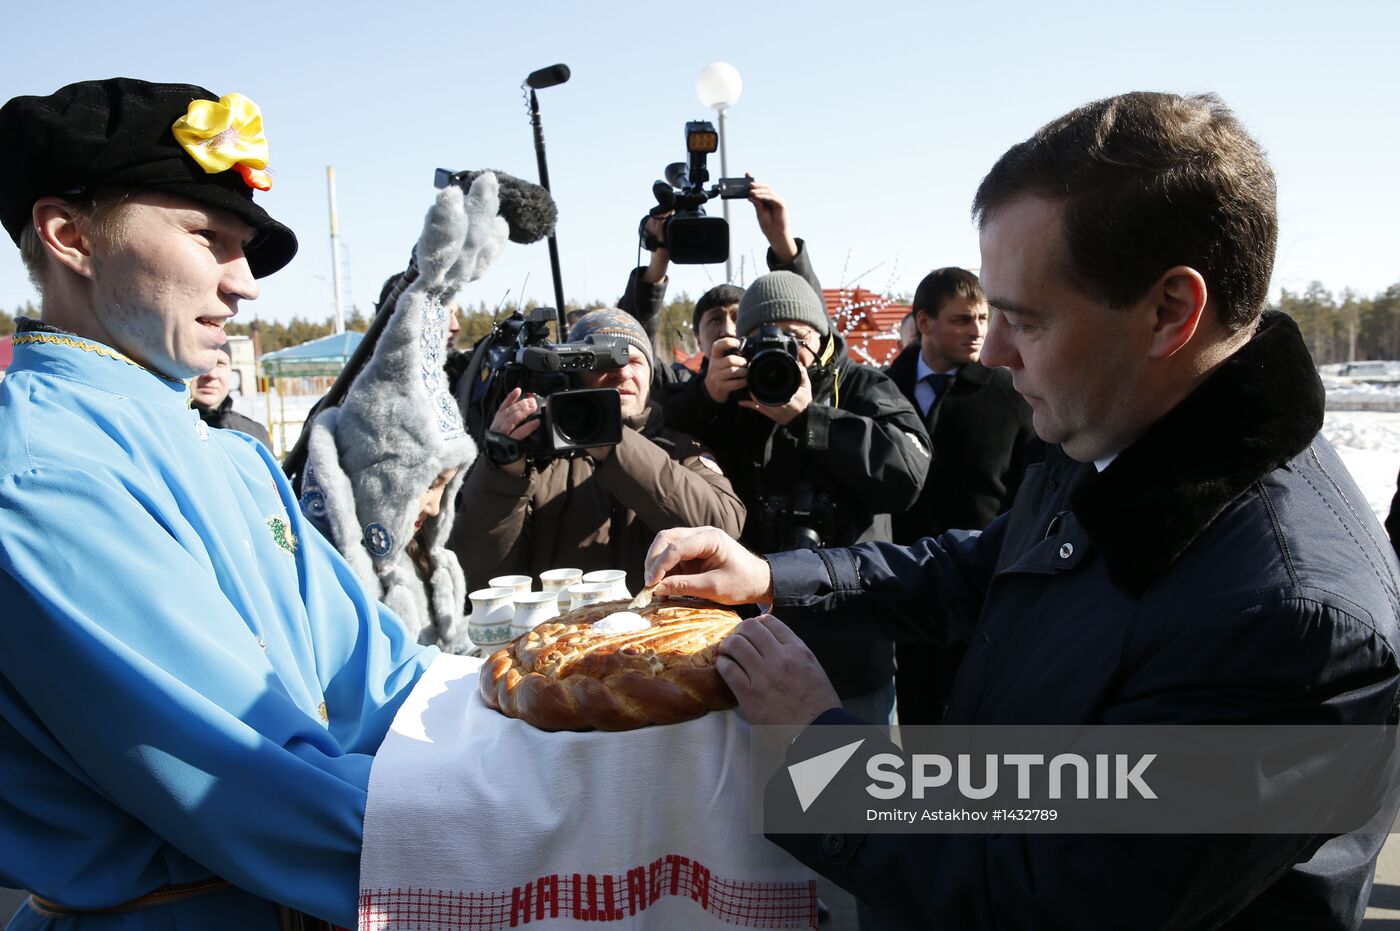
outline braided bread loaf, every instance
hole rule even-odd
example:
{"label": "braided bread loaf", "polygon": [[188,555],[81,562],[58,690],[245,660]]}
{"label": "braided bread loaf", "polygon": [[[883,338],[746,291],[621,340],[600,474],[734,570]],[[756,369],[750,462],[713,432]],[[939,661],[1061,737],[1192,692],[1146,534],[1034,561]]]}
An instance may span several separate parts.
{"label": "braided bread loaf", "polygon": [[479,683],[485,704],[544,730],[626,730],[693,719],[708,711],[735,707],[736,701],[714,667],[719,642],[738,624],[740,616],[729,610],[696,599],[662,598],[638,612],[654,626],[629,633],[605,634],[589,629],[592,623],[629,607],[622,601],[587,606],[541,625],[490,656],[481,669]]}

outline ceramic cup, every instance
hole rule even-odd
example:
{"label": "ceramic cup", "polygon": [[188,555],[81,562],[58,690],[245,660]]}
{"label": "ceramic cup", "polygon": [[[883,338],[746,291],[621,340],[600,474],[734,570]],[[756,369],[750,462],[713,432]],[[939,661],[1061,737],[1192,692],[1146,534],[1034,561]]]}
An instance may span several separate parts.
{"label": "ceramic cup", "polygon": [[579,583],[582,579],[583,574],[582,570],[575,568],[560,568],[546,571],[540,574],[541,588],[545,591],[562,591],[571,585]]}
{"label": "ceramic cup", "polygon": [[571,568],[561,568],[546,571],[540,574],[542,591],[553,592],[558,596],[558,607],[561,612],[569,610],[569,597],[567,593],[568,587],[581,582],[583,573],[581,569]]}
{"label": "ceramic cup", "polygon": [[581,580],[585,583],[592,583],[607,584],[611,586],[609,595],[607,600],[631,600],[632,594],[627,590],[626,581],[626,571],[618,569],[609,569],[605,570],[596,570],[584,574]]}
{"label": "ceramic cup", "polygon": [[511,623],[514,613],[513,590],[505,587],[489,587],[471,592],[469,598],[472,605],[472,611],[468,618],[468,634],[473,643],[489,654],[509,643],[513,637],[511,633]]}
{"label": "ceramic cup", "polygon": [[514,596],[514,615],[511,622],[512,637],[518,637],[527,633],[538,625],[559,616],[556,592],[525,592]]}
{"label": "ceramic cup", "polygon": [[593,583],[581,582],[571,586],[567,590],[569,601],[569,610],[572,611],[584,606],[611,600],[612,583]]}
{"label": "ceramic cup", "polygon": [[531,591],[533,581],[532,577],[524,575],[507,575],[490,579],[488,585],[494,588],[498,587],[509,588],[516,594],[523,594]]}

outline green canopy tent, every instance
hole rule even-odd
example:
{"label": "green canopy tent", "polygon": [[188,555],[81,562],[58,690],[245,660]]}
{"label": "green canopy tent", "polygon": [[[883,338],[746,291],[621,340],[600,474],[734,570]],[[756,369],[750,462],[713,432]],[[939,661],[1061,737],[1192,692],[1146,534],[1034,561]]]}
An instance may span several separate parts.
{"label": "green canopy tent", "polygon": [[[304,343],[261,355],[259,361],[263,375],[269,387],[277,390],[279,413],[276,430],[270,431],[276,445],[275,452],[280,456],[287,446],[287,427],[301,422],[295,416],[289,421],[287,414],[285,392],[276,386],[280,379],[333,379],[339,374],[363,338],[363,332],[348,331],[315,339]],[[271,391],[266,394],[268,409],[268,423],[273,423]],[[305,415],[299,404],[294,404],[294,415]]]}
{"label": "green canopy tent", "polygon": [[263,374],[267,378],[324,376],[333,377],[338,375],[364,336],[362,332],[348,331],[315,339],[302,344],[263,354],[260,358]]}

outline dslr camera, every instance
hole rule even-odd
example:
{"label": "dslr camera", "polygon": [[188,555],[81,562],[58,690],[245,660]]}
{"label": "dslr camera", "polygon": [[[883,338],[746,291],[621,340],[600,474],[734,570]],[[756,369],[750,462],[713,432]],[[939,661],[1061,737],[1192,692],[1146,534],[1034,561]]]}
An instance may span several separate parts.
{"label": "dslr camera", "polygon": [[669,164],[665,170],[665,180],[657,180],[653,185],[653,194],[659,203],[641,221],[639,231],[644,247],[651,251],[661,246],[661,241],[649,235],[645,228],[647,220],[670,211],[675,212],[664,224],[665,245],[671,261],[677,264],[713,264],[725,262],[729,255],[729,227],[723,218],[706,216],[703,205],[712,198],[732,199],[749,197],[751,182],[748,178],[721,178],[709,189],[704,188],[710,177],[706,165],[707,156],[719,148],[719,136],[709,121],[690,121],[685,124],[687,161]]}
{"label": "dslr camera", "polygon": [[[504,464],[522,458],[541,460],[575,456],[590,448],[612,446],[622,442],[621,398],[615,388],[581,389],[573,387],[575,373],[616,369],[627,365],[629,348],[624,338],[591,336],[578,343],[550,343],[549,324],[557,318],[554,308],[540,307],[524,315],[518,311],[496,325],[475,349],[459,389],[469,431],[493,461]],[[542,401],[537,415],[542,426],[520,442],[487,430],[503,399],[516,387]]]}
{"label": "dslr camera", "polygon": [[758,403],[770,406],[780,406],[787,403],[801,386],[801,375],[797,340],[774,325],[760,325],[755,335],[741,339],[741,345],[726,354],[739,354],[748,360],[747,375],[747,387],[733,392],[730,398],[737,400],[751,398]]}
{"label": "dslr camera", "polygon": [[790,492],[769,492],[761,494],[759,516],[766,547],[765,552],[776,552],[792,550],[817,550],[834,537],[836,528],[836,503],[827,491],[816,489],[809,481],[799,481]]}

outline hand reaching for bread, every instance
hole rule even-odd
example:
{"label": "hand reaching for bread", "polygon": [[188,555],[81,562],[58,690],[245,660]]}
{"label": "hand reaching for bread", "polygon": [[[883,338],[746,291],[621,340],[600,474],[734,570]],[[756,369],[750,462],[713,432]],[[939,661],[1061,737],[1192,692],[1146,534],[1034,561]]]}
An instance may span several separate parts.
{"label": "hand reaching for bread", "polygon": [[[736,696],[744,717],[756,724],[805,725],[840,702],[825,672],[801,638],[777,618],[767,614],[744,621],[720,643],[716,669]],[[647,555],[645,581],[659,595],[688,595],[730,605],[751,604],[772,605],[772,573],[766,560],[750,552],[722,530],[707,527],[669,529],[658,534]]]}
{"label": "hand reaching for bread", "polygon": [[711,527],[669,529],[658,534],[648,552],[645,567],[645,583],[654,588],[656,596],[692,596],[724,604],[770,604],[772,599],[772,577],[767,561],[747,550],[724,531]]}

